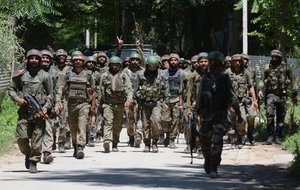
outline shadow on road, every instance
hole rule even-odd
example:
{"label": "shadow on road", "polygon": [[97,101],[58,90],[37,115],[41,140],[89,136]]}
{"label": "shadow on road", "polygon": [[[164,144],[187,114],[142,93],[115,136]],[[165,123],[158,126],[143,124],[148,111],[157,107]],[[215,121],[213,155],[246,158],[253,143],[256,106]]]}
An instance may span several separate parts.
{"label": "shadow on road", "polygon": [[[208,174],[205,173],[199,164],[194,164],[192,165],[168,165],[167,169],[161,169],[133,168],[111,169],[101,168],[92,170],[71,170],[67,172],[55,172],[41,171],[40,175],[28,175],[27,179],[22,178],[23,181],[30,180],[38,180],[51,182],[78,182],[93,186],[104,186],[108,187],[112,186],[117,187],[127,186],[137,188],[137,187],[146,188],[161,188],[194,189],[277,189],[295,189],[300,187],[300,183],[287,178],[287,170],[279,166],[247,165],[241,165],[237,166],[231,165],[221,165],[219,171],[222,178],[216,179],[210,179]],[[10,179],[13,181],[19,179]],[[12,171],[15,172],[22,172],[20,171]]]}

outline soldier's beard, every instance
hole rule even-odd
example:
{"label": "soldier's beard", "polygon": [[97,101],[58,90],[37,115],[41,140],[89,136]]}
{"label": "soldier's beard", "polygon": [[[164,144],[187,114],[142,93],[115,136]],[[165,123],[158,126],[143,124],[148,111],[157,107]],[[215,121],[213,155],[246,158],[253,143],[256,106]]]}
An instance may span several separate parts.
{"label": "soldier's beard", "polygon": [[109,72],[113,75],[116,75],[119,71],[119,69],[113,68],[109,68]]}
{"label": "soldier's beard", "polygon": [[42,66],[40,66],[44,69],[46,69],[50,68],[50,63],[46,62],[42,62]]}
{"label": "soldier's beard", "polygon": [[272,66],[277,66],[282,62],[280,60],[276,61],[277,60],[271,60],[270,63]]}
{"label": "soldier's beard", "polygon": [[147,69],[146,69],[144,73],[144,75],[148,80],[155,81],[153,80],[157,77],[158,73],[158,70],[152,71],[151,71]]}

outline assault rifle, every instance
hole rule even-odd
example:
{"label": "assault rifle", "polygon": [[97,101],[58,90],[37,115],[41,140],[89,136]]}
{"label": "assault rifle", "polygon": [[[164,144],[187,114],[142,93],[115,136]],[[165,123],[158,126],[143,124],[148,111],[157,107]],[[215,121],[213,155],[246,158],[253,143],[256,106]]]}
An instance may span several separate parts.
{"label": "assault rifle", "polygon": [[190,148],[191,162],[189,163],[193,164],[193,153],[194,149],[196,146],[196,134],[197,136],[196,125],[195,120],[193,114],[189,114],[188,117],[188,123],[190,131]]}
{"label": "assault rifle", "polygon": [[49,119],[48,115],[43,112],[43,108],[42,107],[38,102],[35,97],[36,96],[29,95],[25,95],[24,98],[28,103],[29,107],[28,113],[29,115],[29,119],[33,119],[35,114],[38,114],[38,116],[43,118],[43,119],[47,120]]}

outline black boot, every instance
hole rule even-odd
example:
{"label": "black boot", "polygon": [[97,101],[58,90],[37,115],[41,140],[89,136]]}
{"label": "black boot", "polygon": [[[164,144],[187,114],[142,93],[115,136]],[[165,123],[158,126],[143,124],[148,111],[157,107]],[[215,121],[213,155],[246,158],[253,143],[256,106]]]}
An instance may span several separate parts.
{"label": "black boot", "polygon": [[73,145],[74,150],[73,157],[77,158],[77,146],[78,145],[74,144]]}
{"label": "black boot", "polygon": [[37,162],[36,161],[32,161],[31,159],[29,167],[29,172],[32,173],[37,173],[38,172],[37,169]]}
{"label": "black boot", "polygon": [[157,153],[158,151],[157,140],[153,140],[152,145],[152,151],[153,153]]}
{"label": "black boot", "polygon": [[129,136],[129,139],[128,144],[130,147],[134,147],[134,136]]}
{"label": "black boot", "polygon": [[84,158],[84,154],[83,147],[79,145],[77,147],[77,154],[76,158],[79,159],[83,159]]}
{"label": "black boot", "polygon": [[25,165],[26,169],[29,169],[30,165],[29,155],[26,155],[25,160]]}
{"label": "black boot", "polygon": [[161,134],[160,132],[159,142],[158,140],[157,144],[162,145],[164,144],[165,137],[163,131]]}

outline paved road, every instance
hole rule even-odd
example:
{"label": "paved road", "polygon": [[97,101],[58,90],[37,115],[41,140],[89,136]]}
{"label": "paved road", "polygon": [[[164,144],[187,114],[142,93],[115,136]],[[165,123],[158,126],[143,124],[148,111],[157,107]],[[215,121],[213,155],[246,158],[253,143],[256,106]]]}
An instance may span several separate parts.
{"label": "paved road", "polygon": [[101,143],[92,148],[88,146],[85,150],[86,157],[82,160],[77,160],[72,157],[73,150],[68,150],[65,154],[55,153],[55,162],[49,165],[38,164],[39,173],[35,174],[28,173],[24,166],[24,157],[18,153],[0,158],[0,177],[1,189],[36,190],[71,189],[75,190],[106,189],[130,190],[141,189],[240,189],[300,189],[300,182],[288,178],[286,169],[288,162],[292,160],[292,156],[285,151],[281,150],[279,146],[267,146],[259,144],[253,147],[247,146],[240,150],[236,149],[230,149],[229,145],[225,145],[223,153],[223,159],[222,164],[219,170],[221,178],[217,179],[210,179],[202,168],[203,159],[194,159],[194,164],[190,164],[190,155],[183,152],[185,146],[182,138],[179,139],[178,148],[173,150],[159,146],[159,153],[143,153],[141,148],[132,148],[127,146],[126,130],[123,130],[121,136],[120,151],[115,153],[104,153]]}

